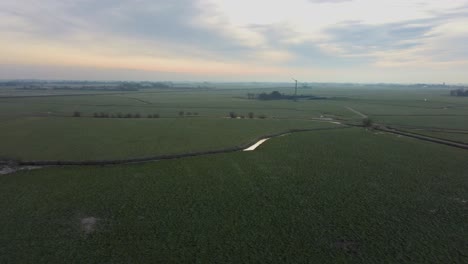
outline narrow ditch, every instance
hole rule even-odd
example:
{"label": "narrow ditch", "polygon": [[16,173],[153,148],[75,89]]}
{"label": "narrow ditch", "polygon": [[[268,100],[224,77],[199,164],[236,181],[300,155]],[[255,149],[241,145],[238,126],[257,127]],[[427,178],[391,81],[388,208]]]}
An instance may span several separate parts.
{"label": "narrow ditch", "polygon": [[108,160],[86,160],[82,161],[64,160],[8,160],[0,161],[0,166],[11,168],[14,172],[26,167],[61,166],[85,166],[108,165],[115,165],[137,163],[156,161],[164,160],[179,159],[189,157],[217,154],[234,152],[238,151],[242,151],[254,145],[260,141],[266,139],[278,137],[287,134],[305,132],[318,131],[335,130],[351,128],[351,126],[342,126],[338,127],[323,128],[301,129],[292,129],[277,133],[261,136],[254,139],[245,144],[216,150],[203,151],[182,153],[178,154],[162,155],[145,157],[124,159]]}

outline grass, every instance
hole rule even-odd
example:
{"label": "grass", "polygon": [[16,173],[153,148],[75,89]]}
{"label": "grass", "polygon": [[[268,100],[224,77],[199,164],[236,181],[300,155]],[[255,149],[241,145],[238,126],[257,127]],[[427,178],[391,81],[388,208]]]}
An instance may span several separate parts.
{"label": "grass", "polygon": [[[467,261],[466,237],[468,225],[466,219],[468,185],[465,176],[468,170],[462,150],[385,134],[376,134],[360,129],[301,133],[273,139],[253,152],[242,152],[151,163],[109,167],[84,167],[50,168],[34,171],[26,171],[0,177],[0,242],[0,262],[7,263],[96,262],[103,263],[154,262],[241,262],[376,263],[380,262],[401,263],[461,263]],[[81,230],[80,219],[91,216],[98,218],[94,232],[87,235]]]}

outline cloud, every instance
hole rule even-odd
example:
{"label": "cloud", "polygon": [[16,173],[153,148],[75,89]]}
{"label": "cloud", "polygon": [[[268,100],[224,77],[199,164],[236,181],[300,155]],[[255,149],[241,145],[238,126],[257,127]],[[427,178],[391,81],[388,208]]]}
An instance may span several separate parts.
{"label": "cloud", "polygon": [[400,0],[293,0],[289,1],[247,0],[230,1],[212,0],[99,0],[52,0],[30,1],[2,0],[0,4],[0,57],[3,63],[41,65],[66,65],[79,67],[108,68],[133,71],[194,73],[199,75],[246,74],[250,72],[264,76],[271,74],[276,78],[282,70],[305,73],[327,71],[333,69],[370,69],[374,67],[406,67],[413,69],[419,65],[430,67],[462,65],[468,60],[468,55],[463,43],[468,42],[468,5],[466,0],[413,2]]}
{"label": "cloud", "polygon": [[[9,31],[16,33],[21,32],[40,38],[47,38],[54,41],[77,41],[76,37],[86,35],[97,39],[101,39],[107,36],[129,40],[140,40],[146,42],[156,42],[158,46],[164,46],[168,48],[175,43],[181,53],[188,51],[203,50],[205,56],[217,56],[221,58],[225,55],[234,57],[248,51],[250,47],[234,36],[222,30],[223,22],[218,20],[219,25],[215,27],[208,24],[203,24],[203,16],[208,15],[205,6],[200,6],[197,2],[188,0],[158,1],[105,0],[101,1],[64,1],[60,3],[49,0],[38,6],[28,6],[21,4],[10,4],[3,8],[3,13],[19,22],[8,27],[2,27],[3,32]],[[139,52],[136,47],[133,52]]]}
{"label": "cloud", "polygon": [[343,23],[325,30],[330,37],[330,41],[343,47],[348,53],[367,53],[373,51],[379,51],[399,49],[405,49],[422,44],[422,39],[431,37],[430,33],[435,26],[433,23],[421,23],[421,21],[410,21],[406,22],[377,25],[371,25],[358,22],[353,22]]}
{"label": "cloud", "polygon": [[468,61],[468,54],[463,44],[468,33],[468,29],[462,26],[468,22],[468,11],[463,9],[432,12],[432,16],[426,18],[401,21],[396,23],[368,24],[357,21],[343,22],[325,29],[324,31],[328,38],[324,43],[335,46],[341,55],[347,57],[362,57],[373,58],[375,66],[395,66],[399,67],[407,66],[435,67],[439,65],[448,65],[451,60],[454,66]]}
{"label": "cloud", "polygon": [[266,45],[275,50],[281,50],[288,53],[290,55],[285,59],[285,63],[289,66],[302,67],[322,67],[326,68],[337,67],[347,67],[353,64],[362,64],[368,59],[343,57],[329,49],[323,47],[312,37],[300,33],[291,26],[287,24],[271,24],[269,25],[251,25],[249,29],[256,31],[264,36]]}

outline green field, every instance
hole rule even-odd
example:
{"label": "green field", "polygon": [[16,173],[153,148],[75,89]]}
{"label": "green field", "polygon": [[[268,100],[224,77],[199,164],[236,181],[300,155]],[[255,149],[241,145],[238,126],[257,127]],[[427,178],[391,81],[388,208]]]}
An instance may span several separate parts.
{"label": "green field", "polygon": [[[328,100],[272,101],[247,100],[246,94],[250,92],[259,93],[275,89],[285,93],[290,93],[291,89],[287,87],[256,88],[256,86],[234,89],[230,86],[221,86],[217,89],[206,91],[187,91],[147,90],[121,93],[103,92],[99,95],[88,95],[83,92],[77,96],[59,96],[0,98],[0,143],[5,146],[0,151],[0,156],[12,157],[39,158],[34,153],[30,154],[32,146],[43,141],[43,145],[51,141],[56,143],[48,144],[49,149],[45,154],[54,159],[53,149],[68,148],[69,144],[77,144],[83,147],[83,153],[102,152],[94,154],[90,154],[89,158],[112,157],[127,155],[145,155],[149,153],[146,149],[166,151],[148,137],[164,135],[173,128],[177,128],[174,138],[164,142],[181,142],[185,145],[179,149],[177,145],[173,152],[188,149],[193,141],[197,141],[197,148],[208,141],[202,138],[190,141],[188,146],[181,136],[189,138],[192,130],[196,138],[204,126],[208,132],[227,139],[224,143],[240,143],[266,132],[284,128],[300,128],[309,126],[305,121],[313,118],[326,117],[354,122],[360,122],[361,117],[347,109],[350,107],[370,117],[376,122],[406,129],[456,129],[468,132],[468,103],[467,99],[448,96],[448,91],[440,89],[410,89],[381,87],[359,88],[345,88],[323,87],[300,89],[300,93],[326,96]],[[246,125],[241,128],[236,128],[240,134],[234,133],[224,134],[223,127],[227,129],[235,128],[237,124],[220,123],[219,119],[225,118],[230,111],[245,116],[252,111],[257,117],[263,115],[270,119],[288,119],[285,125],[266,122],[265,129],[263,124]],[[149,121],[95,120],[69,120],[74,111],[82,112],[82,119],[92,118],[94,113],[123,114],[140,114],[143,118],[150,114],[158,114],[166,121],[154,120]],[[134,141],[143,142],[142,151],[119,151],[115,152],[116,147],[107,147],[113,143],[127,149],[139,147]],[[167,120],[173,118],[179,118],[180,111],[195,113],[197,120]],[[109,150],[106,156],[106,150],[92,150],[102,143]],[[453,139],[454,135],[441,134],[442,138]],[[69,158],[80,158],[79,150]],[[168,123],[168,129],[160,128]],[[125,135],[136,132],[137,136]],[[147,125],[147,129],[140,129],[139,125],[143,127]],[[38,147],[38,151],[42,152],[43,147]],[[48,125],[55,129],[47,130]],[[154,129],[161,131],[153,134]],[[225,145],[215,144],[208,147]],[[19,136],[16,131],[22,131]],[[58,151],[62,155],[69,155]],[[216,130],[210,129],[216,126]]]}
{"label": "green field", "polygon": [[420,134],[438,138],[448,139],[453,141],[460,142],[468,144],[468,133],[464,131],[448,131],[450,132],[444,131],[422,131],[414,130],[412,131]]}
{"label": "green field", "polygon": [[58,117],[53,118],[37,117],[31,117],[5,121],[0,124],[1,134],[2,134],[0,156],[26,160],[86,160],[123,159],[131,157],[142,157],[166,154],[177,154],[187,152],[214,150],[245,144],[259,136],[276,133],[292,129],[337,127],[337,125],[327,123],[302,120],[281,120],[269,119],[261,120],[255,119],[199,118],[170,118],[150,119],[146,118],[134,119],[109,119]]}
{"label": "green field", "polygon": [[[272,138],[252,152],[235,152],[136,164],[105,166],[62,166],[20,171],[0,177],[0,263],[283,263],[468,263],[468,167],[466,150],[358,127],[333,124],[331,120],[343,123],[360,123],[364,114],[375,122],[426,135],[464,142],[468,131],[468,99],[448,96],[444,89],[411,89],[403,87],[349,87],[319,86],[300,90],[301,94],[323,95],[327,100],[271,101],[247,100],[246,93],[277,90],[290,94],[290,87],[270,85],[247,85],[240,87],[220,83],[216,90],[145,91],[89,95],[0,98],[0,158],[27,160],[84,160],[117,159],[210,150],[241,145],[261,136],[291,129],[340,128],[344,129],[303,132]],[[161,118],[93,118],[94,112],[121,113],[159,114]],[[266,118],[227,119],[229,112],[245,115],[251,111]],[[178,116],[180,111],[197,113],[197,116]],[[83,117],[71,117],[74,111],[80,111]],[[28,96],[4,90],[7,95]]]}
{"label": "green field", "polygon": [[[251,262],[380,263],[384,262],[411,263],[461,263],[467,260],[466,242],[468,223],[466,218],[468,185],[466,179],[466,151],[389,135],[376,134],[359,129],[300,133],[274,139],[254,152],[225,154],[161,162],[110,167],[85,167],[51,168],[0,176],[0,227],[2,246],[0,250],[0,263],[15,262],[97,262],[101,263],[182,262]],[[88,217],[96,217],[97,221],[91,234],[84,234],[80,220]]]}

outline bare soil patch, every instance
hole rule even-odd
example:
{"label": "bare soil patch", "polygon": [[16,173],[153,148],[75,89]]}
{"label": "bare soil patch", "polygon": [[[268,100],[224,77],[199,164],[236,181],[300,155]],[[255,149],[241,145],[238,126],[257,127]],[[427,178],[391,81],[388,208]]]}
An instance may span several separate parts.
{"label": "bare soil patch", "polygon": [[0,165],[0,175],[4,175],[14,173],[18,171],[25,170],[30,170],[42,168],[39,166],[16,166],[4,165]]}
{"label": "bare soil patch", "polygon": [[98,221],[98,219],[94,217],[85,217],[87,218],[83,218],[80,220],[81,226],[82,231],[87,235],[95,232],[96,228],[96,225]]}

